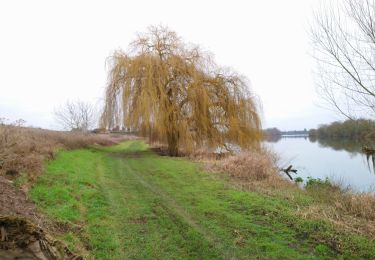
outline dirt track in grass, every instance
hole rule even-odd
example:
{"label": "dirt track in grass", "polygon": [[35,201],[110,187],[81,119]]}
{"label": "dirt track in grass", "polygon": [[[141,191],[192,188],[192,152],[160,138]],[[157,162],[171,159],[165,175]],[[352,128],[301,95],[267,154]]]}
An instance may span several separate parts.
{"label": "dirt track in grass", "polygon": [[115,146],[61,152],[48,166],[45,173],[30,192],[31,197],[45,214],[55,221],[76,227],[76,229],[67,229],[61,238],[66,242],[72,250],[80,253],[83,245],[87,257],[93,256],[97,259],[309,259],[313,258],[326,259],[348,258],[371,259],[375,254],[374,241],[354,233],[341,233],[328,223],[321,220],[300,218],[296,212],[300,203],[309,204],[307,197],[298,198],[298,204],[285,198],[259,193],[239,190],[228,182],[224,176],[202,171],[198,164],[182,158],[174,158],[159,155],[149,149],[142,140],[123,142]]}

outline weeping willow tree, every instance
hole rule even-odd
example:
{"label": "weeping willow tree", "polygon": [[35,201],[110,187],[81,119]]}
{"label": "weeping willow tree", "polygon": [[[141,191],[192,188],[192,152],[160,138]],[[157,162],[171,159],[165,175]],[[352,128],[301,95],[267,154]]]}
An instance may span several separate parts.
{"label": "weeping willow tree", "polygon": [[241,147],[247,147],[259,144],[261,123],[256,99],[249,89],[245,79],[228,69],[224,69],[217,66],[209,55],[203,52],[196,46],[191,46],[183,43],[176,33],[165,27],[150,27],[147,33],[139,35],[131,44],[128,52],[116,51],[110,59],[109,83],[106,89],[105,105],[101,120],[102,126],[106,128],[123,127],[137,131],[152,141],[156,141],[167,144],[169,154],[176,157],[182,148],[187,153],[200,146],[213,147],[227,147],[228,143],[237,144]]}

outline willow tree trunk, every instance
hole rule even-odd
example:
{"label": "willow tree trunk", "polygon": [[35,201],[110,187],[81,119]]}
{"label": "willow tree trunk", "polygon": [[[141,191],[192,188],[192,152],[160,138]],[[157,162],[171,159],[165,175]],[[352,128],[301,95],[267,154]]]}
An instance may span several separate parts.
{"label": "willow tree trunk", "polygon": [[178,150],[178,133],[175,131],[171,131],[171,132],[167,134],[168,150],[168,154],[171,156],[177,156],[179,155]]}
{"label": "willow tree trunk", "polygon": [[[177,116],[175,112],[176,111],[173,111],[169,113],[168,118],[169,122],[168,123],[169,126],[168,127],[167,134],[168,150],[169,156],[178,156],[179,135],[179,133],[177,125]],[[172,104],[169,105],[172,106]]]}
{"label": "willow tree trunk", "polygon": [[149,136],[150,141],[158,141],[168,146],[168,152],[170,156],[179,156],[183,152],[185,153],[206,142],[213,146],[221,145],[220,140],[225,140],[245,148],[259,143],[261,127],[256,100],[252,98],[253,94],[249,90],[245,79],[230,70],[217,66],[210,55],[205,52],[200,51],[199,46],[184,43],[174,32],[165,27],[150,27],[148,33],[140,35],[130,46],[132,51],[127,53],[120,50],[115,52],[110,61],[109,81],[107,85],[105,109],[101,119],[103,127],[110,127],[114,124],[125,124],[133,129],[140,130],[144,137]]}

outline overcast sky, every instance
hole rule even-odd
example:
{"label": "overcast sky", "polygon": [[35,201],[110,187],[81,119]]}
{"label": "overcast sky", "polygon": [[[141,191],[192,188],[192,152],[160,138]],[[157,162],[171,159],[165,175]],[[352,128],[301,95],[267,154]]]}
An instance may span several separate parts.
{"label": "overcast sky", "polygon": [[53,116],[53,110],[67,100],[82,100],[99,104],[103,96],[107,78],[105,59],[116,49],[127,49],[129,42],[134,39],[136,32],[144,32],[149,25],[166,25],[176,32],[187,42],[195,43],[214,54],[217,63],[224,66],[229,66],[250,79],[253,89],[261,99],[263,106],[263,127],[276,127],[287,130],[316,127],[318,124],[340,119],[335,113],[318,106],[320,102],[315,93],[312,71],[315,63],[309,55],[310,51],[308,31],[314,0],[306,0],[198,1],[114,1],[66,1],[14,0],[16,1],[0,1],[0,116],[13,120],[22,118],[30,125],[47,128],[57,128]]}

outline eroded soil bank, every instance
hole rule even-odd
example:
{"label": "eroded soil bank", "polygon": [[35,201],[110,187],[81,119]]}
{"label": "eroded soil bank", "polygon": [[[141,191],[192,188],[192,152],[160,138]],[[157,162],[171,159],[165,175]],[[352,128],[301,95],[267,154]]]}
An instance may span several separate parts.
{"label": "eroded soil bank", "polygon": [[44,228],[48,229],[50,225],[45,217],[38,211],[33,203],[28,200],[26,194],[21,190],[14,186],[13,182],[3,177],[0,177],[0,259],[4,260],[23,259],[35,259],[39,260],[60,259],[81,259],[81,257],[77,256],[68,250],[68,248],[61,242],[55,240],[47,234]]}

